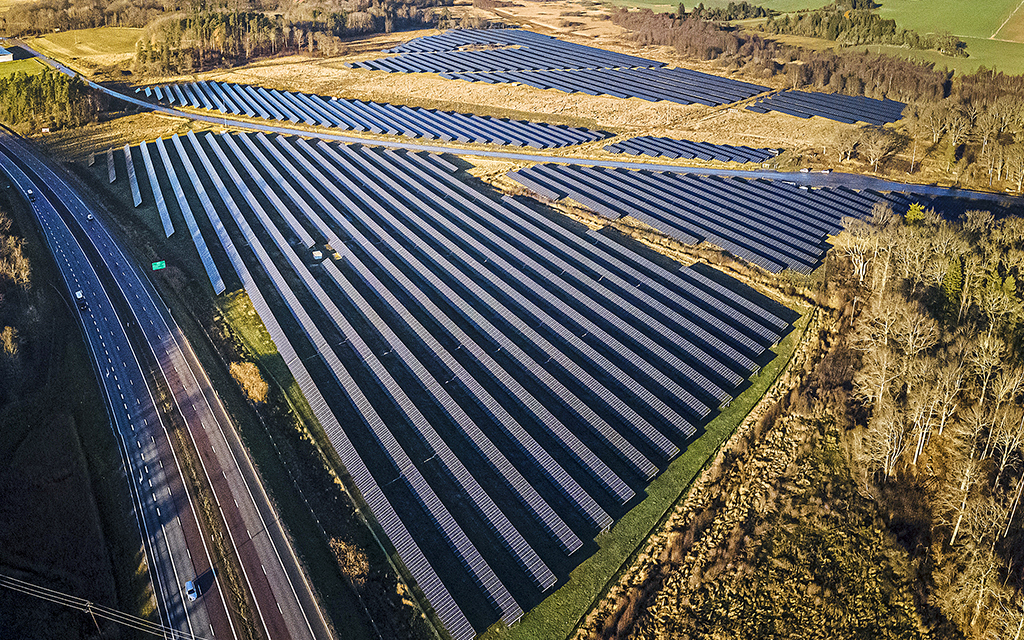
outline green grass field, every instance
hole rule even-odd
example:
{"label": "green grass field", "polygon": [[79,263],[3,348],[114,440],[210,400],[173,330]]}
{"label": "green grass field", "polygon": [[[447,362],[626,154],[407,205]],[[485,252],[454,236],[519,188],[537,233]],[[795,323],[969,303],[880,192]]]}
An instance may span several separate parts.
{"label": "green grass field", "polygon": [[32,74],[40,73],[46,66],[38,60],[34,58],[19,60],[11,62],[0,63],[0,77],[5,77],[18,72],[24,72],[31,75]]}
{"label": "green grass field", "polygon": [[50,34],[25,40],[27,44],[44,54],[61,62],[84,75],[90,75],[96,71],[127,63],[134,56],[136,43],[141,36],[144,30],[138,28],[102,27],[93,29],[73,30]]}
{"label": "green grass field", "polygon": [[[819,8],[829,3],[828,0],[747,0],[752,3],[781,12],[786,12],[812,8]],[[620,6],[650,8],[655,11],[663,12],[669,10],[674,11],[678,5],[678,0],[674,2],[663,0],[610,0],[613,5]],[[688,12],[702,2],[706,8],[726,8],[732,0],[682,0]]]}
{"label": "green grass field", "polygon": [[[946,30],[958,35],[967,43],[968,58],[952,58],[933,51],[912,50],[890,46],[870,46],[872,51],[924,62],[933,62],[937,69],[947,68],[960,73],[972,73],[982,66],[1013,74],[1024,73],[1024,5],[1018,0],[981,0],[971,3],[960,0],[880,0],[881,7],[877,11],[883,17],[895,20],[900,27],[924,33],[934,33]],[[753,3],[782,12],[819,8],[829,3],[822,0],[762,0]],[[660,0],[610,0],[617,6],[648,8],[658,12],[673,11],[678,4]],[[730,0],[704,0],[704,7],[726,7]],[[834,48],[833,43],[822,40],[820,47],[810,44],[811,48]],[[691,0],[683,3],[691,11],[698,3]],[[806,43],[795,42],[791,43],[806,47]]]}
{"label": "green grass field", "polygon": [[753,379],[753,383],[724,411],[707,425],[705,433],[686,447],[684,452],[671,463],[668,468],[647,487],[647,497],[617,522],[610,531],[597,537],[599,550],[571,572],[569,581],[526,614],[519,623],[510,629],[498,622],[481,637],[485,640],[525,640],[545,639],[557,640],[569,637],[577,625],[621,570],[672,508],[686,492],[707,461],[716,454],[723,442],[728,439],[784,369],[802,338],[812,314],[811,310],[801,309],[802,315],[793,330],[775,349],[776,357]]}
{"label": "green grass field", "polygon": [[985,39],[964,38],[968,46],[969,58],[952,58],[933,51],[912,50],[891,46],[868,46],[869,51],[925,62],[933,62],[937,69],[947,68],[960,73],[973,73],[981,66],[1011,74],[1024,74],[1024,44]]}
{"label": "green grass field", "polygon": [[27,40],[28,44],[53,57],[69,58],[134,54],[136,43],[144,30],[139,28],[113,27],[101,27],[92,29],[72,30],[49,34]]}
{"label": "green grass field", "polygon": [[1020,0],[975,0],[971,2],[960,0],[882,0],[878,13],[883,17],[893,19],[902,27],[925,33],[934,33],[946,30],[962,37],[989,38],[1014,11],[1020,5]]}

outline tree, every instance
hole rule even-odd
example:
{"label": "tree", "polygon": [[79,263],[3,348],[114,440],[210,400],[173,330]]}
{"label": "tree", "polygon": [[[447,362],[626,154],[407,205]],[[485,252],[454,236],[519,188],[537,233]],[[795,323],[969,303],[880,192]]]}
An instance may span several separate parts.
{"label": "tree", "polygon": [[879,163],[887,158],[897,150],[899,142],[896,136],[890,131],[882,127],[865,127],[862,131],[858,147],[876,172]]}
{"label": "tree", "polygon": [[883,480],[888,480],[897,472],[901,458],[911,443],[905,415],[891,402],[885,402],[876,408],[869,422],[864,439],[864,451],[873,467],[882,471]]}
{"label": "tree", "polygon": [[975,128],[978,137],[982,143],[981,154],[985,153],[989,144],[1000,131],[1001,122],[999,116],[991,111],[987,111],[980,115],[976,123]]}
{"label": "tree", "polygon": [[946,128],[947,122],[948,103],[931,103],[921,109],[921,119],[931,134],[933,144],[938,142],[941,138]]}
{"label": "tree", "polygon": [[963,281],[963,265],[960,256],[951,256],[948,263],[945,275],[942,282],[942,288],[946,311],[947,315],[951,315],[954,310],[958,309],[962,297]]}
{"label": "tree", "polygon": [[836,132],[833,138],[832,147],[837,155],[840,162],[851,160],[860,138],[856,130],[852,129],[842,128]]}
{"label": "tree", "polygon": [[923,205],[918,202],[914,202],[909,206],[905,216],[905,220],[907,224],[917,224],[923,222],[925,210]]}

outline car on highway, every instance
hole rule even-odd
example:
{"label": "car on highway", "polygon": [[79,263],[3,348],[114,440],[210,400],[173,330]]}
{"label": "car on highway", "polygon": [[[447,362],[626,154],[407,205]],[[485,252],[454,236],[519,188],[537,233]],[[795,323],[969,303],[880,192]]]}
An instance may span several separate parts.
{"label": "car on highway", "polygon": [[90,214],[87,215],[87,220],[91,221],[94,220],[94,215],[90,213]]}
{"label": "car on highway", "polygon": [[29,188],[26,192],[26,194],[30,202],[35,202],[35,194],[33,190]]}
{"label": "car on highway", "polygon": [[199,594],[198,586],[196,585],[194,581],[186,581],[185,586],[186,594],[190,601],[195,601]]}

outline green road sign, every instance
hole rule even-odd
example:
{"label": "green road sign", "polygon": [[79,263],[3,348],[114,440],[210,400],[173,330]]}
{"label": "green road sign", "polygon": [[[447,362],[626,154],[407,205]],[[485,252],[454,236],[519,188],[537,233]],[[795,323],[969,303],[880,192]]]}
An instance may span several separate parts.
{"label": "green road sign", "polygon": [[152,270],[159,270],[163,269],[167,266],[166,265],[165,261],[160,261],[156,262],[152,262]]}

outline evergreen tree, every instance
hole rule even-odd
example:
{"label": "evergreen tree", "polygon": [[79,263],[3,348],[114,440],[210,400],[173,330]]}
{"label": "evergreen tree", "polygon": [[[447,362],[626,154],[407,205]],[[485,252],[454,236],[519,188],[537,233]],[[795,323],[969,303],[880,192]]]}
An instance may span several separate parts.
{"label": "evergreen tree", "polygon": [[920,224],[924,219],[924,214],[925,210],[922,204],[916,202],[911,204],[905,216],[905,220],[907,224]]}
{"label": "evergreen tree", "polygon": [[951,318],[955,321],[956,317],[961,301],[963,285],[963,265],[960,256],[952,256],[949,261],[946,273],[942,282],[942,289],[945,305],[945,310],[947,318]]}

